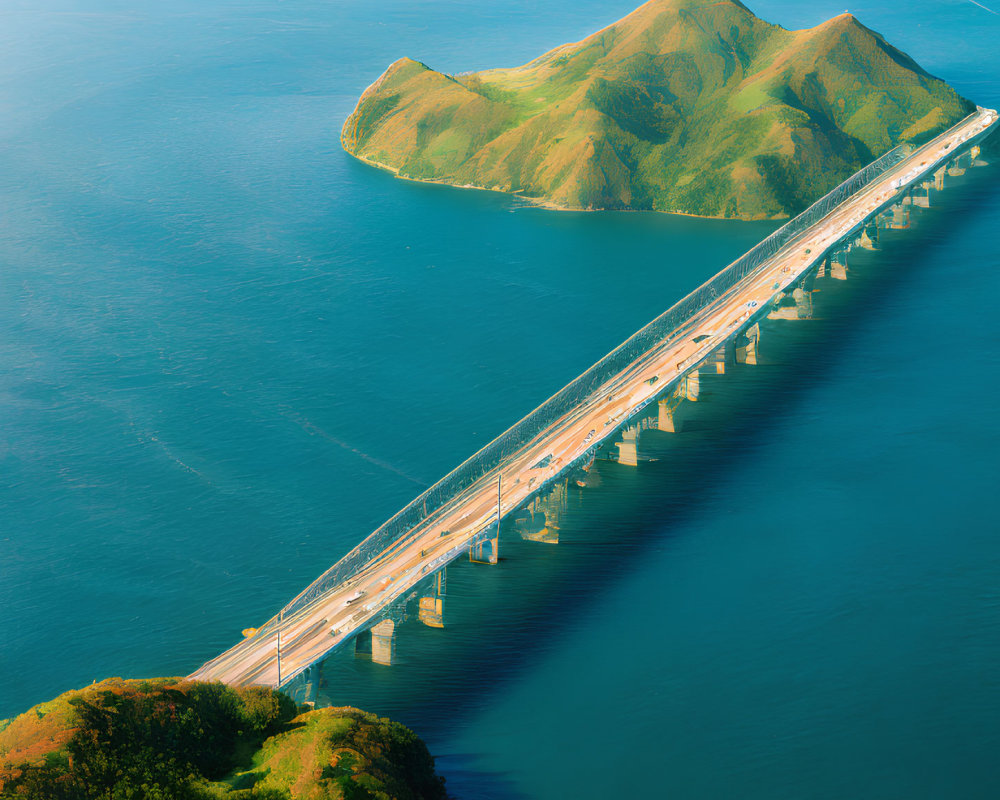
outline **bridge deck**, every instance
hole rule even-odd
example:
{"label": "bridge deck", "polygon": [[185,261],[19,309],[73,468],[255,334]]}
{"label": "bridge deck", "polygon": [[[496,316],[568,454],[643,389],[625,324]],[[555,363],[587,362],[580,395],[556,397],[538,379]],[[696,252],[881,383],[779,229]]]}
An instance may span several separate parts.
{"label": "bridge deck", "polygon": [[[265,629],[202,666],[190,677],[203,680],[218,680],[235,685],[278,685],[277,630],[281,631],[281,684],[286,682],[379,618],[384,608],[462,552],[497,520],[497,480],[502,480],[501,516],[519,507],[544,485],[618,430],[621,424],[738,332],[778,294],[791,285],[841,239],[900,194],[915,179],[954,155],[966,141],[996,123],[996,112],[981,110],[914,152],[863,188],[787,245],[781,251],[604,384],[577,407],[563,415],[500,466],[469,486],[366,564],[356,575],[279,622],[272,620]],[[347,602],[361,592],[360,600]]]}

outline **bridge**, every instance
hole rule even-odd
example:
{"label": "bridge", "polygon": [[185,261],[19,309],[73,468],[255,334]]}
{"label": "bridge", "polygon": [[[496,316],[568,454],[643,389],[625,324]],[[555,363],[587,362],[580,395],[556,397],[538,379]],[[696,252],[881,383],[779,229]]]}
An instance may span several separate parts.
{"label": "bridge", "polygon": [[930,205],[933,190],[941,190],[948,175],[959,175],[977,162],[980,142],[994,131],[998,117],[994,110],[980,109],[918,149],[904,144],[869,164],[635,334],[599,362],[408,505],[324,573],[261,627],[245,630],[244,639],[191,674],[192,679],[287,688],[296,678],[315,689],[317,666],[334,651],[352,642],[379,663],[391,664],[397,611],[417,591],[420,621],[442,628],[444,566],[467,553],[472,561],[497,564],[501,521],[510,516],[526,538],[552,542],[557,535],[538,506],[552,489],[573,478],[583,487],[594,458],[610,458],[630,467],[640,463],[639,434],[647,427],[674,432],[674,416],[681,403],[697,400],[702,371],[723,372],[730,357],[743,364],[755,365],[763,319],[803,319],[812,313],[806,276],[847,277],[847,254],[852,247],[873,247],[880,228],[908,228],[910,209]]}

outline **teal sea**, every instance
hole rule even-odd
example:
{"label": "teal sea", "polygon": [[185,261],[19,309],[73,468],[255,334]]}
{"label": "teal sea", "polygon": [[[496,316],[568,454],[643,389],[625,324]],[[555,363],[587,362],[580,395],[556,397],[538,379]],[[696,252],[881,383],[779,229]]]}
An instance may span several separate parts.
{"label": "teal sea", "polygon": [[[360,92],[402,54],[449,72],[520,63],[555,45],[580,38],[632,10],[623,0],[424,0],[123,3],[106,0],[14,0],[0,11],[0,718],[103,676],[185,675],[257,624],[405,503],[775,226],[640,214],[576,214],[529,209],[502,195],[399,182],[344,155],[337,134]],[[341,658],[327,669],[326,698],[399,718],[426,739],[456,798],[992,798],[1000,796],[1000,527],[995,500],[1000,471],[1000,316],[1000,147],[976,170],[828,296],[826,320],[775,337],[759,370],[710,386],[698,416],[642,469],[609,468],[598,491],[575,494],[559,545],[510,541],[500,565],[450,570],[444,631],[404,625],[395,667]],[[848,9],[980,105],[1000,107],[1000,15],[967,0],[921,0]],[[808,27],[845,10],[838,4],[766,0],[751,10],[788,28]]]}

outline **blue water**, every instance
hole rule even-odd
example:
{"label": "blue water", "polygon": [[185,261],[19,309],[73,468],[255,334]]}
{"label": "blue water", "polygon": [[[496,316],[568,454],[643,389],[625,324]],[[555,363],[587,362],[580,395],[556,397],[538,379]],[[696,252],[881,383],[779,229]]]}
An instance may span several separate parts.
{"label": "blue water", "polygon": [[[47,0],[6,5],[0,30],[0,662],[0,718],[98,677],[185,674],[258,623],[399,507],[657,313],[763,236],[772,226],[626,214],[566,214],[524,209],[503,196],[402,183],[345,157],[336,136],[358,93],[400,54],[452,71],[523,62],[552,45],[579,38],[631,10],[628,2],[510,2],[171,3],[159,9]],[[456,570],[449,583],[449,628],[400,633],[400,669],[359,664],[331,697],[402,718],[426,738],[459,797],[995,797],[1000,700],[1000,545],[992,495],[998,476],[998,322],[989,302],[1000,293],[1000,192],[990,169],[932,212],[868,279],[856,281],[821,336],[791,346],[716,426],[679,435],[675,455],[634,476],[613,473],[558,546],[513,547],[497,570]],[[999,18],[969,2],[849,9],[976,102],[1000,105]],[[844,8],[773,1],[752,8],[789,28],[813,25]]]}

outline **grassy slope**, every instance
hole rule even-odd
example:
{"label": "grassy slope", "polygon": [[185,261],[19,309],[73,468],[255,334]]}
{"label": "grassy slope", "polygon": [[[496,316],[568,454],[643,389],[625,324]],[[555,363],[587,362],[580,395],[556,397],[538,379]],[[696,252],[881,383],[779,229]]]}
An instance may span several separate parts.
{"label": "grassy slope", "polygon": [[450,77],[406,58],[396,62],[366,91],[343,127],[342,142],[347,151],[406,177],[515,192],[568,208],[639,208],[745,218],[780,216],[795,212],[861,166],[901,141],[942,129],[972,111],[972,105],[846,13],[810,30],[788,31],[760,20],[736,1],[706,3],[693,0],[651,0],[624,19],[576,44],[564,45],[523,66]]}
{"label": "grassy slope", "polygon": [[[266,740],[246,767],[235,771],[223,781],[214,785],[223,799],[231,789],[289,789],[293,800],[321,800],[341,797],[428,798],[445,797],[440,782],[435,776],[426,748],[410,730],[399,724],[353,708],[326,708],[307,712],[294,719],[289,729]],[[359,794],[356,787],[361,787],[369,795]]]}
{"label": "grassy slope", "polygon": [[[217,725],[213,714],[237,706],[243,723],[239,731],[224,731],[215,739],[224,753],[207,767],[189,766],[180,771],[182,786],[170,783],[178,776],[158,775],[158,765],[164,758],[176,757],[181,748],[177,743],[158,746],[184,736],[179,718],[179,697],[208,686],[170,677],[138,682],[114,678],[60,696],[10,720],[0,721],[0,798],[81,798],[79,781],[97,796],[106,796],[79,772],[81,766],[71,758],[81,735],[90,742],[96,734],[92,730],[82,731],[76,701],[100,705],[105,697],[154,699],[145,712],[167,712],[152,729],[166,733],[151,743],[132,733],[125,750],[106,747],[102,756],[124,766],[111,772],[142,775],[142,781],[162,779],[155,797],[189,797],[198,800],[277,800],[341,800],[444,798],[443,782],[435,775],[432,757],[418,737],[400,724],[351,708],[313,710],[291,718],[278,709],[291,701],[280,697],[277,706],[268,703],[269,689],[230,690],[214,685],[223,692],[223,703],[201,703],[196,729]],[[149,797],[154,790],[127,777],[116,787],[114,797]],[[23,778],[31,769],[51,772],[34,784],[25,785]],[[258,734],[249,729],[262,713],[271,715]],[[136,755],[145,753],[143,763],[153,764],[143,772],[135,770]],[[239,765],[225,776],[226,763]]]}

